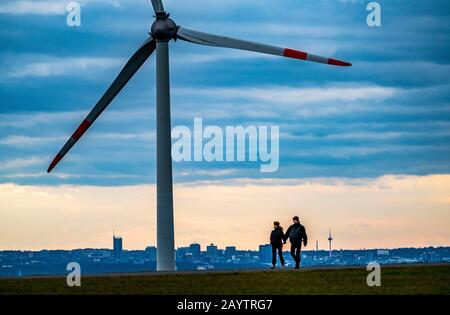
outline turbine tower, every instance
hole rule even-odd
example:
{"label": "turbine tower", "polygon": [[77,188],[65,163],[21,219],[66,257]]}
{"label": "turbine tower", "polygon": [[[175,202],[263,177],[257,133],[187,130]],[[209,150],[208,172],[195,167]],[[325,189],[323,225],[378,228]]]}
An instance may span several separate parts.
{"label": "turbine tower", "polygon": [[333,256],[332,255],[332,243],[333,237],[332,239],[331,229],[329,229],[329,234],[328,238],[329,244],[329,257]]}
{"label": "turbine tower", "polygon": [[338,66],[351,66],[350,63],[332,58],[327,58],[292,49],[284,48],[205,33],[178,26],[169,16],[166,12],[161,0],[151,0],[155,14],[155,20],[152,25],[149,38],[143,43],[129,60],[117,77],[106,91],[92,110],[55,157],[48,168],[49,174],[53,169],[84,134],[156,49],[156,87],[157,111],[156,115],[157,147],[157,178],[156,182],[157,188],[157,271],[175,271],[174,240],[173,187],[171,147],[170,81],[169,72],[169,42],[179,40],[202,45],[230,48],[286,57]]}

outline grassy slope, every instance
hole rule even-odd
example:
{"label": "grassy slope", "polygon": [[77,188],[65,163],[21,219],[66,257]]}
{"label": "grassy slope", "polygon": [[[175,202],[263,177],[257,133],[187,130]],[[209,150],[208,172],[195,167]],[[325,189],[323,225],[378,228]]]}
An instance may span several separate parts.
{"label": "grassy slope", "polygon": [[250,272],[216,273],[171,274],[155,275],[129,275],[97,277],[82,277],[82,286],[78,288],[67,288],[65,278],[44,278],[6,279],[0,280],[0,294],[221,294],[229,295],[240,294],[375,294],[450,294],[450,265],[439,266],[412,266],[382,267],[382,287],[367,287],[366,282],[367,271],[363,268],[308,270],[295,271],[291,270]]}

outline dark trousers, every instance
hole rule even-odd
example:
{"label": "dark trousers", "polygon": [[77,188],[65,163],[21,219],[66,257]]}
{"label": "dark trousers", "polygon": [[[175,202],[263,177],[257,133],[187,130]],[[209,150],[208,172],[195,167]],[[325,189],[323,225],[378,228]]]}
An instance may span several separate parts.
{"label": "dark trousers", "polygon": [[301,260],[301,243],[293,242],[295,243],[291,243],[291,255],[294,260],[296,264],[296,268],[299,268]]}
{"label": "dark trousers", "polygon": [[278,253],[281,264],[282,265],[284,265],[284,259],[282,251],[282,246],[280,245],[276,245],[272,244],[272,265],[275,265],[276,263],[276,256],[278,251]]}

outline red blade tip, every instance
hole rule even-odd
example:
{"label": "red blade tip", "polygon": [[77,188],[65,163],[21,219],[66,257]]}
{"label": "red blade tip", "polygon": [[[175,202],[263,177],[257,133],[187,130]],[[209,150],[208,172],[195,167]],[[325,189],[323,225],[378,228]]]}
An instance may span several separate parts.
{"label": "red blade tip", "polygon": [[352,64],[347,62],[331,58],[329,58],[328,64],[332,65],[341,66],[352,66]]}
{"label": "red blade tip", "polygon": [[53,169],[59,162],[60,160],[61,162],[62,156],[59,154],[57,154],[51,163],[47,171],[47,173],[50,173]]}

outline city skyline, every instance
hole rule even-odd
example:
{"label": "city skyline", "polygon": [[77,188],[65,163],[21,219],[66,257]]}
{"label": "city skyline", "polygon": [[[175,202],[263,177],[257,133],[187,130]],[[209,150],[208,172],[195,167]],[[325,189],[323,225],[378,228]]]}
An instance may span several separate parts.
{"label": "city skyline", "polygon": [[[53,249],[44,248],[31,250],[29,249],[4,249],[0,248],[0,252],[14,250],[26,252],[31,251],[31,252],[48,251],[46,250],[52,251],[65,250],[63,251],[84,250],[94,249],[97,250],[112,250],[115,258],[121,260],[117,256],[117,252],[126,251],[146,250],[150,248],[158,249],[157,248],[156,244],[150,244],[142,248],[126,248],[123,246],[124,236],[116,234],[115,229],[113,229],[112,240],[112,245],[109,247],[103,247],[97,248],[89,246],[85,247],[65,249],[61,248]],[[421,246],[387,247],[359,248],[352,249],[346,248],[336,248],[332,247],[330,239],[330,229],[328,233],[324,238],[322,243],[325,243],[324,247],[320,247],[321,239],[309,240],[314,242],[314,248],[307,248],[302,245],[302,251],[325,251],[330,253],[334,251],[351,250],[359,251],[360,250],[398,249],[417,248],[415,249],[434,247],[447,247],[446,245],[434,246]],[[181,244],[175,247],[175,251],[187,249],[195,247],[198,252],[208,252],[208,247],[214,247],[218,250],[225,251],[230,248],[240,251],[253,251],[259,247],[264,246],[270,246],[270,243],[258,244],[257,243],[256,248],[240,248],[233,244],[222,245],[221,247],[212,242],[201,243],[196,242]],[[284,245],[283,243],[283,251],[289,251],[289,241],[288,239]]]}
{"label": "city skyline", "polygon": [[[77,262],[85,274],[97,274],[153,272],[157,271],[157,247],[153,245],[147,246],[143,249],[124,249],[123,244],[124,238],[116,234],[113,228],[111,246],[107,248],[89,248],[65,250],[51,250],[45,249],[34,251],[8,251],[0,250],[0,277],[16,277],[46,275],[62,275],[65,271],[67,262]],[[330,228],[327,237],[329,247],[320,249],[317,240],[315,249],[305,249],[301,250],[302,268],[344,266],[363,266],[369,263],[391,264],[446,263],[450,262],[450,248],[445,246],[417,248],[411,247],[386,249],[388,248],[340,249],[331,248],[333,239]],[[243,249],[231,244],[224,247],[220,247],[213,243],[204,244],[192,243],[185,246],[179,246],[174,250],[175,270],[182,271],[265,269],[272,263],[272,244],[259,244],[257,250],[251,249]],[[295,263],[290,254],[289,246],[285,246],[283,251],[285,258],[284,268],[293,268]]]}
{"label": "city skyline", "polygon": [[[0,251],[0,277],[16,277],[46,275],[60,275],[66,273],[66,266],[68,262],[78,262],[84,274],[139,273],[156,271],[156,262],[157,248],[151,245],[142,250],[123,250],[121,246],[121,239],[113,237],[114,249],[93,249],[24,251]],[[302,268],[348,266],[365,266],[369,263],[377,263],[387,265],[399,264],[444,263],[450,262],[450,247],[428,247],[424,248],[369,249],[359,250],[333,250],[330,256],[329,250],[302,250]],[[178,271],[186,271],[262,269],[266,269],[271,264],[272,256],[272,249],[270,244],[259,245],[258,250],[241,250],[233,246],[229,246],[224,249],[211,244],[207,246],[202,251],[200,244],[192,244],[188,246],[179,248],[175,251],[176,267]],[[294,262],[288,250],[284,250],[286,268],[294,267]]]}

